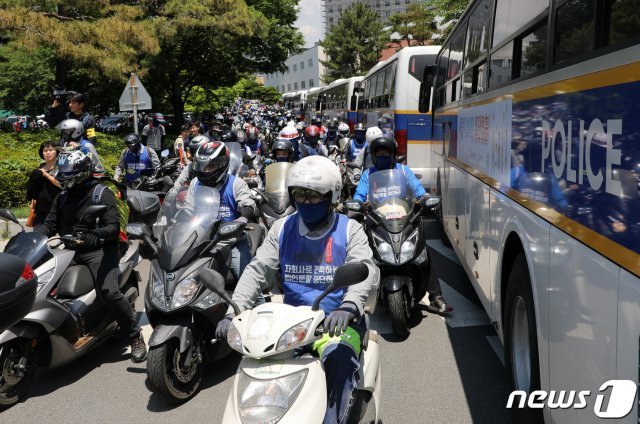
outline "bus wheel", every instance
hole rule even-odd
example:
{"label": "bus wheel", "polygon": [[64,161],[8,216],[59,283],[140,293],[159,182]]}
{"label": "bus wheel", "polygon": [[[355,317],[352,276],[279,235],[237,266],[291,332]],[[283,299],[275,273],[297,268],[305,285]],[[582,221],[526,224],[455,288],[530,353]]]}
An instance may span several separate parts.
{"label": "bus wheel", "polygon": [[[504,306],[505,305],[503,325],[504,331],[504,351],[507,388],[508,392],[519,390],[529,393],[540,389],[540,380],[537,335],[534,304],[530,278],[524,253],[520,253],[516,258],[509,276]],[[529,424],[543,422],[542,409],[520,408],[514,405],[510,410],[513,422]]]}

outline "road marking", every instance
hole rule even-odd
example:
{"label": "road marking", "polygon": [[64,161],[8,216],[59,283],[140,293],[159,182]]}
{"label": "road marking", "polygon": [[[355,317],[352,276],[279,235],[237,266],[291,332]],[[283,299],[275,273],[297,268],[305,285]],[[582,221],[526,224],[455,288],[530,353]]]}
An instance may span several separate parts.
{"label": "road marking", "polygon": [[504,351],[503,346],[498,336],[487,336],[486,338],[488,342],[496,354],[498,358],[501,362],[504,367],[505,362],[504,359]]}

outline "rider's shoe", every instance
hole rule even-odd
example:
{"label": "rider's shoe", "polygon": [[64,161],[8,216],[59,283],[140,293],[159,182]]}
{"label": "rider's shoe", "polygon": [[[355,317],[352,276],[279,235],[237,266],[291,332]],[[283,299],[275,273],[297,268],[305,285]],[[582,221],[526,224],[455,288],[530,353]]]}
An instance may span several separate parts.
{"label": "rider's shoe", "polygon": [[140,332],[137,336],[130,338],[131,354],[131,360],[135,363],[139,363],[145,361],[147,356],[147,351],[143,336]]}
{"label": "rider's shoe", "polygon": [[430,303],[426,308],[431,312],[440,314],[447,313],[453,311],[453,307],[447,304],[444,299],[440,294],[429,299]]}

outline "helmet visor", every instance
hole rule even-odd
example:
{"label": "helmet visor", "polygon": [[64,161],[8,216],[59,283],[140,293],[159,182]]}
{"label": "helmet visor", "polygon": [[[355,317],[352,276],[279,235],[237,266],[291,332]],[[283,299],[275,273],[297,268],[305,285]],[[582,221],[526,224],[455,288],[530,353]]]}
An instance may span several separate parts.
{"label": "helmet visor", "polygon": [[303,203],[306,201],[313,204],[321,203],[322,201],[326,199],[327,195],[314,190],[298,187],[291,189],[291,193],[293,197],[295,202],[299,203]]}

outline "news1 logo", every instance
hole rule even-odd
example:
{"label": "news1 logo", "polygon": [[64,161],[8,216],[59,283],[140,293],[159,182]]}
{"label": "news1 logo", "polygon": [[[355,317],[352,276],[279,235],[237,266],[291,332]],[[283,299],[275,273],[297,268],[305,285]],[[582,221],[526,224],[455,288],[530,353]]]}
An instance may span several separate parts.
{"label": "news1 logo", "polygon": [[[541,409],[547,406],[551,409],[585,409],[588,404],[587,400],[591,395],[591,391],[587,390],[578,391],[572,390],[549,391],[539,390],[534,391],[529,394],[521,390],[517,390],[510,393],[506,408],[528,408]],[[609,380],[601,385],[595,400],[594,409],[594,414],[600,418],[610,419],[623,418],[630,413],[634,405],[637,389],[636,383],[630,380]],[[519,402],[514,405],[517,398]]]}

